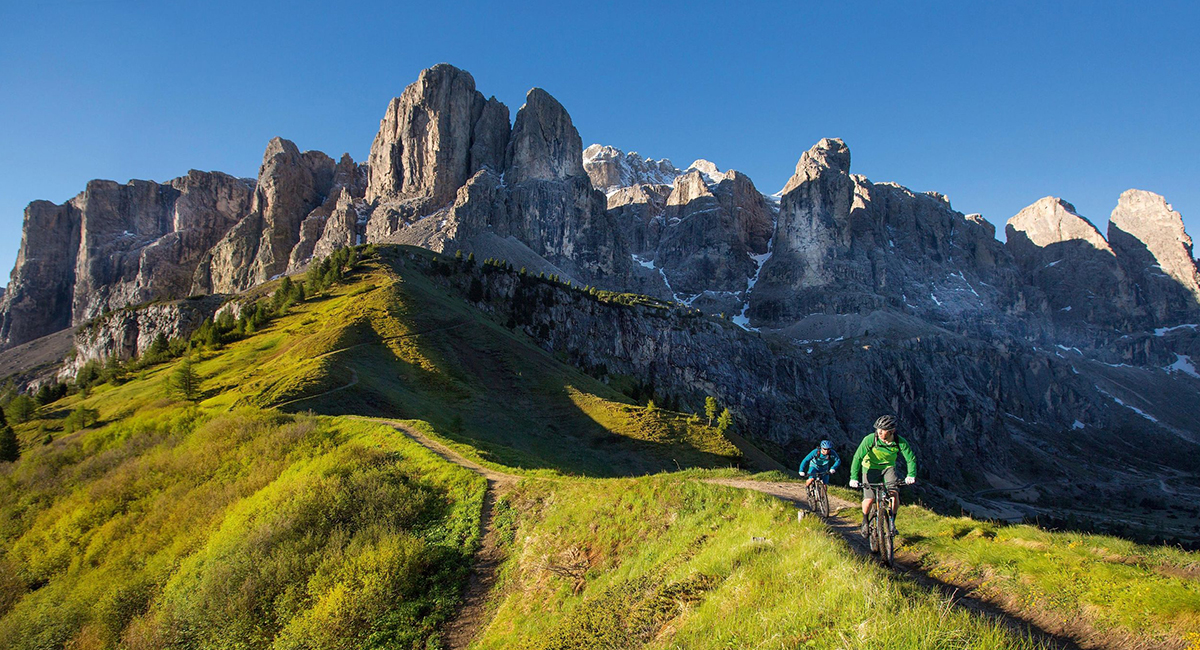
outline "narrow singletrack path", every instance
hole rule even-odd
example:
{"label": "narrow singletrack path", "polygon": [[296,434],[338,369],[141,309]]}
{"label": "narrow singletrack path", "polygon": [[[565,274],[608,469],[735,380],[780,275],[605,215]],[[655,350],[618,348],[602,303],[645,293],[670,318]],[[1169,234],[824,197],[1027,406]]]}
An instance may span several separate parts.
{"label": "narrow singletrack path", "polygon": [[[909,577],[918,583],[938,591],[950,604],[990,618],[1012,631],[1056,650],[1078,650],[1082,647],[1069,637],[1044,629],[1037,624],[1003,608],[1001,604],[992,602],[979,595],[947,583],[928,574],[914,558],[901,557],[899,548],[893,569],[896,573]],[[806,486],[799,482],[774,482],[743,479],[704,479],[704,482],[733,488],[754,490],[790,503],[813,516],[819,516],[808,507]],[[824,521],[829,528],[843,537],[851,548],[864,557],[874,557],[870,550],[868,541],[861,536],[859,525],[836,515],[843,510],[859,511],[861,504],[829,494],[830,514]],[[899,528],[903,525],[901,518],[897,523]]]}
{"label": "narrow singletrack path", "polygon": [[[429,334],[454,329],[465,324],[464,321],[416,332],[410,332],[405,334],[382,338],[374,341],[370,341],[330,351],[314,356],[311,360],[319,359],[367,346],[383,345],[389,341]],[[359,377],[352,365],[348,367],[352,379],[346,384],[317,394],[300,397],[277,404],[272,405],[273,408],[279,408],[301,402],[326,396],[330,394],[351,388],[359,383]]]}
{"label": "narrow singletrack path", "polygon": [[480,525],[483,532],[480,548],[476,552],[472,568],[464,594],[462,607],[452,620],[443,629],[445,646],[450,650],[462,650],[468,647],[485,623],[487,598],[494,585],[499,567],[503,559],[503,553],[499,545],[499,535],[495,527],[493,512],[496,499],[513,488],[521,477],[487,468],[466,458],[449,447],[400,422],[382,421],[412,440],[425,447],[445,460],[481,475],[488,481],[482,508]]}
{"label": "narrow singletrack path", "polygon": [[[480,474],[487,480],[487,489],[481,514],[482,542],[477,552],[465,592],[462,608],[444,629],[446,647],[452,650],[463,650],[468,647],[485,623],[487,597],[495,583],[497,571],[503,558],[493,518],[493,509],[497,498],[513,488],[521,477],[482,466],[443,444],[400,422],[381,420],[386,424],[450,462]],[[988,600],[932,577],[911,559],[897,557],[894,571],[941,593],[948,603],[994,620],[1012,631],[1056,650],[1080,650],[1080,646],[1068,637],[1052,633]],[[722,478],[703,480],[707,483],[738,489],[754,490],[790,503],[813,516],[818,516],[809,510],[805,485],[797,482],[775,482]],[[829,528],[844,538],[852,549],[866,557],[872,557],[867,541],[862,538],[857,524],[837,516],[839,512],[848,509],[857,511],[861,504],[829,494],[831,515],[824,520]]]}
{"label": "narrow singletrack path", "polygon": [[349,370],[351,374],[351,379],[347,384],[316,394],[293,399],[285,402],[273,405],[273,408],[279,408],[300,402],[318,398],[353,387],[359,383],[359,377],[355,369],[351,367]]}

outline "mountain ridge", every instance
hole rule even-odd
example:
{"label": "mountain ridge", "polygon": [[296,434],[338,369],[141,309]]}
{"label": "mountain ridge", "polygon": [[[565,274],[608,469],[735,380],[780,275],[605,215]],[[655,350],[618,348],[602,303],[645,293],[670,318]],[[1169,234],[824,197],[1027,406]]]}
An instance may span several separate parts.
{"label": "mountain ridge", "polygon": [[[990,221],[957,211],[940,192],[920,192],[853,173],[850,148],[840,139],[825,137],[801,155],[782,193],[767,196],[746,175],[700,159],[686,169],[600,145],[585,147],[566,109],[545,91],[534,87],[510,123],[508,107],[477,90],[472,75],[445,63],[430,68],[388,104],[366,163],[301,149],[280,137],[269,142],[254,185],[219,173],[194,172],[166,184],[96,182],[65,204],[32,202],[12,284],[0,300],[0,347],[11,347],[68,327],[108,322],[105,337],[75,341],[83,359],[125,358],[164,331],[213,316],[114,317],[112,312],[154,300],[179,300],[193,294],[238,295],[349,246],[365,243],[414,245],[442,254],[504,261],[505,269],[550,277],[570,288],[644,294],[675,305],[664,318],[595,315],[583,303],[518,313],[501,303],[473,302],[508,315],[542,346],[571,356],[582,368],[621,367],[662,399],[698,410],[701,396],[715,393],[733,407],[735,419],[788,460],[819,436],[849,441],[881,411],[900,414],[918,443],[953,459],[1000,449],[996,462],[945,464],[937,481],[956,489],[1031,480],[1032,474],[1049,473],[1082,432],[1102,434],[1120,449],[1139,437],[1186,444],[1184,457],[1195,456],[1200,427],[1184,405],[1200,396],[1200,380],[1187,371],[1200,356],[1200,275],[1181,216],[1159,195],[1134,189],[1120,195],[1105,236],[1063,199],[1043,198],[1008,221],[1004,243]],[[519,303],[517,285],[493,274],[480,288]],[[1070,488],[1047,483],[1034,500],[1062,499]],[[722,323],[718,336],[690,325],[701,314]],[[1154,498],[1174,503],[1188,492],[1150,486]]]}

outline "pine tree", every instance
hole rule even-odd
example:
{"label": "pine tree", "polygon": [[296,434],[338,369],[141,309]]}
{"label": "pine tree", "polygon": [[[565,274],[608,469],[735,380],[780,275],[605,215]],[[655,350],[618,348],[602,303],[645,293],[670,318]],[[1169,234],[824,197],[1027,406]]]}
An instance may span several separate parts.
{"label": "pine tree", "polygon": [[721,413],[717,421],[717,429],[722,434],[729,430],[732,424],[732,415],[728,408],[726,408]]}
{"label": "pine tree", "polygon": [[709,426],[713,425],[714,420],[717,416],[718,412],[718,404],[715,397],[710,396],[705,399],[705,412]]}
{"label": "pine tree", "polygon": [[143,357],[147,364],[159,363],[165,359],[169,351],[169,342],[164,333],[159,332],[148,348]]}
{"label": "pine tree", "polygon": [[17,460],[20,455],[20,446],[14,430],[8,424],[3,413],[3,409],[0,409],[0,462],[12,462]]}
{"label": "pine tree", "polygon": [[33,419],[37,409],[37,405],[35,401],[27,395],[21,394],[13,398],[8,407],[9,413],[15,422],[20,423],[24,423]]}
{"label": "pine tree", "polygon": [[168,382],[169,391],[173,394],[189,401],[193,401],[197,398],[199,391],[199,379],[194,369],[190,358],[184,358],[172,374]]}
{"label": "pine tree", "polygon": [[99,420],[99,412],[95,409],[88,408],[81,403],[75,410],[70,413],[64,421],[64,429],[68,432],[72,432],[84,429],[93,424]]}

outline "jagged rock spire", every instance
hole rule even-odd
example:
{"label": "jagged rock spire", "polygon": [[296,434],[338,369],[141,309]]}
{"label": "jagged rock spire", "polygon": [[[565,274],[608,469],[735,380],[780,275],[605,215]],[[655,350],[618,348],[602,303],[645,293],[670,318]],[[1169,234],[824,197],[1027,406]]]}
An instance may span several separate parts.
{"label": "jagged rock spire", "polygon": [[508,109],[494,98],[487,100],[476,90],[474,78],[467,72],[448,64],[442,63],[422,71],[417,80],[390,102],[372,146],[368,160],[369,179],[365,198],[372,202],[389,199],[425,199],[428,205],[442,206],[452,202],[459,187],[464,185],[473,172],[486,165],[495,169],[500,164],[509,132]]}
{"label": "jagged rock spire", "polygon": [[516,184],[532,180],[556,181],[574,177],[586,177],[583,164],[581,139],[567,112],[559,102],[543,89],[534,87],[527,94],[525,103],[517,113],[507,151],[505,170],[506,182]]}

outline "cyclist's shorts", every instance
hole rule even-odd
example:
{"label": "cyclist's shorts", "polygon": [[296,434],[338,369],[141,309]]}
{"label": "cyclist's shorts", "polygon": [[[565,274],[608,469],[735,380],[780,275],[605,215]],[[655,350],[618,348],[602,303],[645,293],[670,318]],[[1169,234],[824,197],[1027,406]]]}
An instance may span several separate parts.
{"label": "cyclist's shorts", "polygon": [[863,491],[864,499],[873,497],[873,494],[867,483],[882,483],[886,484],[889,490],[898,490],[899,486],[899,482],[894,466],[881,469],[868,469],[863,472]]}
{"label": "cyclist's shorts", "polygon": [[829,472],[823,472],[825,473],[811,474],[810,473],[810,477],[821,481],[828,485],[830,480]]}

